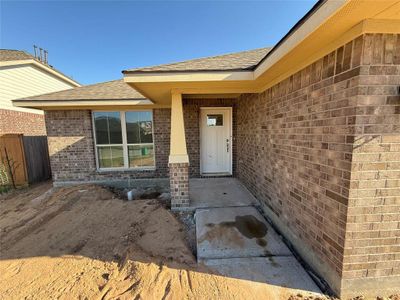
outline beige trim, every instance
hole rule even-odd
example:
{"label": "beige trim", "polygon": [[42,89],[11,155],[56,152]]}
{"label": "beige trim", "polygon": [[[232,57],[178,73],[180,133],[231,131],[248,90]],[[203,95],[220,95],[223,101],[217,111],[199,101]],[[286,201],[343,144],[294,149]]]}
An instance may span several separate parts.
{"label": "beige trim", "polygon": [[231,94],[254,93],[255,90],[254,87],[241,88],[231,87],[211,88],[207,88],[205,87],[203,88],[177,88],[171,89],[172,93],[179,93],[187,95],[196,94]]}
{"label": "beige trim", "polygon": [[169,162],[168,162],[169,164],[178,163],[189,163],[189,160],[188,155],[169,155]]}
{"label": "beige trim", "polygon": [[182,94],[178,93],[172,93],[171,106],[171,116],[170,151],[169,162],[180,163],[184,163],[188,162],[188,157],[187,153],[185,131],[183,113]]}
{"label": "beige trim", "polygon": [[217,99],[221,98],[226,99],[235,99],[237,98],[242,94],[238,93],[227,93],[225,94],[184,94],[183,97],[185,99]]}
{"label": "beige trim", "polygon": [[360,22],[362,25],[362,33],[370,33],[393,34],[400,33],[400,20],[390,19],[367,19]]}
{"label": "beige trim", "polygon": [[220,81],[224,80],[229,81],[234,81],[253,80],[254,76],[253,71],[217,71],[215,72],[180,72],[166,73],[168,74],[162,72],[158,73],[140,74],[126,74],[124,77],[124,81],[128,83],[133,82],[131,83],[153,82],[151,83],[160,82],[181,82],[214,81]]}
{"label": "beige trim", "polygon": [[171,108],[171,106],[169,105],[161,105],[155,104],[157,105],[139,105],[135,106],[129,105],[118,105],[120,106],[112,105],[106,106],[102,105],[98,105],[78,106],[65,106],[47,107],[45,106],[41,109],[45,111],[58,110],[105,110],[105,111],[113,109],[124,110],[135,109],[156,109]]}
{"label": "beige trim", "polygon": [[140,85],[143,94],[148,93],[155,102],[166,103],[168,94],[172,91],[188,95],[200,94],[205,95],[255,93],[260,93],[290,76],[340,47],[364,34],[371,33],[389,33],[396,34],[400,33],[400,17],[395,13],[400,6],[400,0],[371,1],[355,0],[327,0],[316,10],[280,44],[251,72],[247,71],[243,72],[237,71],[230,72],[222,71],[198,72],[166,72],[134,74],[126,74],[125,79],[135,86]]}
{"label": "beige trim", "polygon": [[331,0],[325,2],[320,8],[309,17],[305,23],[301,26],[279,46],[277,50],[275,51],[255,69],[254,73],[254,77],[257,78],[282,58],[296,46],[319,27],[337,11],[344,5],[346,4],[347,0]]}
{"label": "beige trim", "polygon": [[362,21],[343,34],[340,38],[335,40],[311,55],[300,63],[294,66],[286,72],[282,73],[277,77],[260,86],[253,91],[259,93],[273,86],[294,74],[301,70],[310,65],[322,57],[330,53],[334,50],[344,45],[358,37],[363,34],[370,33],[396,33],[400,32],[400,20],[373,20],[370,19]]}
{"label": "beige trim", "polygon": [[51,68],[47,66],[40,63],[33,59],[28,59],[26,60],[2,61],[0,63],[0,67],[4,67],[20,65],[24,65],[31,64],[43,70],[76,87],[80,87],[82,85],[70,78]]}
{"label": "beige trim", "polygon": [[127,105],[131,106],[144,105],[153,105],[153,101],[147,100],[107,100],[103,101],[95,100],[45,100],[41,101],[37,100],[23,100],[13,101],[13,105],[17,107],[29,107],[36,108],[61,107],[70,106],[74,107],[91,106],[91,107],[98,106],[116,106]]}
{"label": "beige trim", "polygon": [[[163,86],[161,81],[145,83],[149,85],[141,89],[142,94],[146,94],[144,90],[153,91],[157,90],[159,94],[166,93],[170,91],[183,94],[188,98],[192,95],[214,95],[214,97],[224,94],[239,95],[245,93],[260,93],[287,78],[338,48],[360,36],[367,33],[400,33],[400,20],[385,20],[367,19],[360,22],[336,38],[325,44],[323,42],[321,48],[317,48],[313,51],[304,55],[301,53],[294,53],[295,49],[287,49],[285,56],[275,63],[271,63],[269,69],[256,79],[252,80],[236,81],[231,81],[225,78],[218,82],[211,75],[205,81],[191,82],[172,82],[168,79],[168,75],[164,73],[158,79],[162,78],[166,80]],[[155,98],[156,101],[165,101],[161,98]],[[149,80],[155,74],[147,75],[142,76],[149,76]],[[137,82],[138,86],[142,83]],[[182,87],[188,85],[191,87]],[[267,58],[267,61],[272,58]],[[190,74],[185,75],[190,77]],[[132,85],[137,85],[131,82]],[[258,72],[257,69],[254,73]]]}

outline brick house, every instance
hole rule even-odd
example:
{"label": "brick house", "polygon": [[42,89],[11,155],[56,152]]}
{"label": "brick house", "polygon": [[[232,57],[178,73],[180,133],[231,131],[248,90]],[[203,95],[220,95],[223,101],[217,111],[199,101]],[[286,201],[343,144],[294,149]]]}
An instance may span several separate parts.
{"label": "brick house", "polygon": [[51,66],[42,58],[41,60],[24,51],[5,49],[0,49],[0,134],[24,134],[30,136],[39,136],[46,135],[45,126],[44,115],[42,110],[28,108],[16,107],[12,105],[12,100],[24,97],[33,96],[73,88],[81,85],[65,75]]}
{"label": "brick house", "polygon": [[14,105],[44,109],[49,143],[54,183],[59,184],[74,182],[148,178],[170,178],[173,209],[182,209],[189,205],[189,177],[231,175],[240,179],[259,201],[264,211],[305,260],[343,298],[358,295],[391,294],[400,290],[400,18],[400,1],[352,1],[321,1],[273,48],[266,48],[170,64],[123,71],[123,79],[15,101]]}

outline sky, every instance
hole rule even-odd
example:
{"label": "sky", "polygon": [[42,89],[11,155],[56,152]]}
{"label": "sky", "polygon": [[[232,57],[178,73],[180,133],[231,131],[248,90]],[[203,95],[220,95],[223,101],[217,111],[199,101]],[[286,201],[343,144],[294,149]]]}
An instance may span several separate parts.
{"label": "sky", "polygon": [[130,1],[32,1],[8,1],[0,0],[0,48],[24,50],[33,54],[33,45],[37,45],[49,51],[49,63],[67,75],[83,84],[89,84],[122,78],[121,71],[125,69],[173,62],[196,58],[240,51],[275,45],[290,29],[315,4],[317,0],[245,1]]}

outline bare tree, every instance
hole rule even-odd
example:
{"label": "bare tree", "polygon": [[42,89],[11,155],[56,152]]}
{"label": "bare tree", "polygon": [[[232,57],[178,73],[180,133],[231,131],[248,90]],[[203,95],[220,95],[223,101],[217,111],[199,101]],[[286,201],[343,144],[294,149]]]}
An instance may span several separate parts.
{"label": "bare tree", "polygon": [[2,159],[3,164],[5,165],[8,170],[8,172],[10,176],[12,185],[14,189],[16,189],[16,185],[15,180],[16,171],[20,165],[20,164],[8,155],[7,149],[8,148],[4,147],[4,151],[5,155]]}

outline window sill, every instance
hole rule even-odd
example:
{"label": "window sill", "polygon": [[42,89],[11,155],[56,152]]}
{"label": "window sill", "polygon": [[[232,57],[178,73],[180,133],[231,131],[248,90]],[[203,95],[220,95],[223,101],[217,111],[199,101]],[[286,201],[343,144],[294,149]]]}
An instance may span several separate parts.
{"label": "window sill", "polygon": [[156,167],[144,167],[142,168],[101,168],[103,169],[99,168],[98,167],[97,172],[100,173],[119,172],[127,173],[140,172],[151,171],[155,171],[156,169]]}

